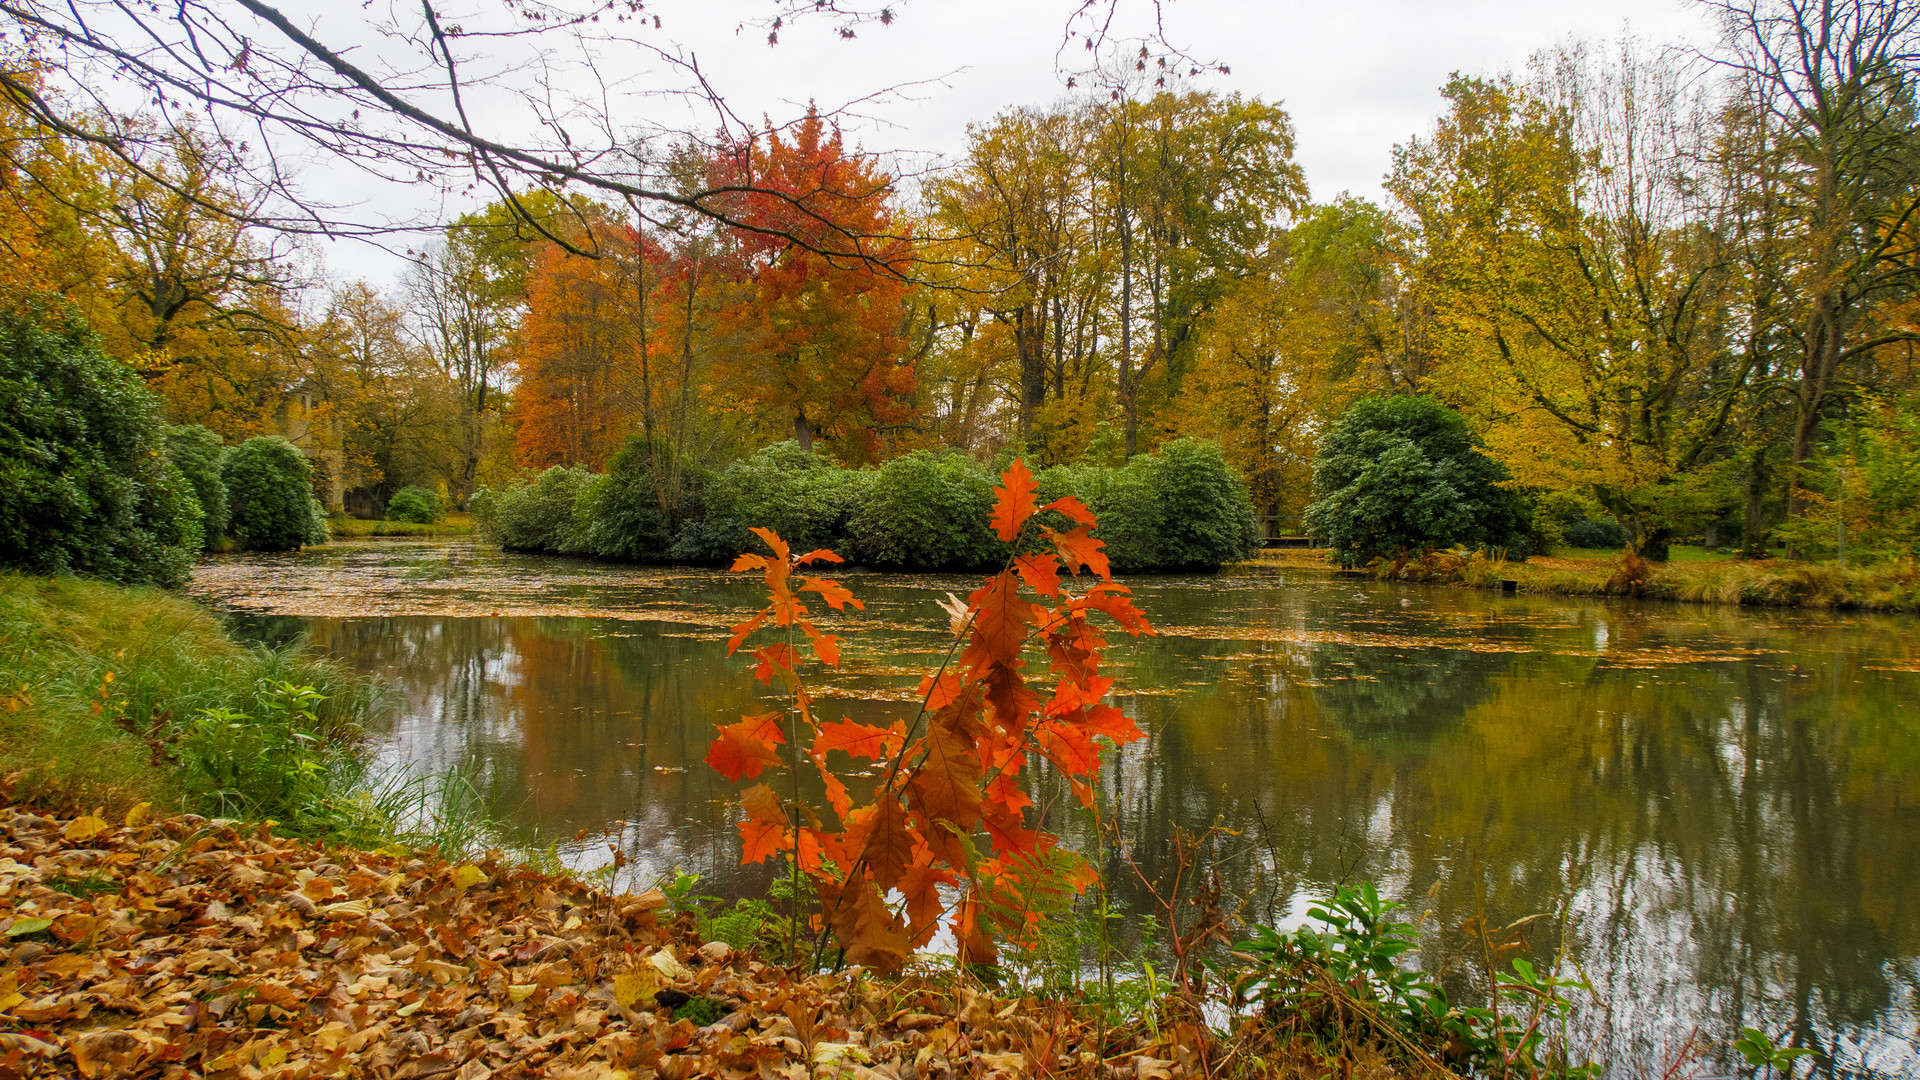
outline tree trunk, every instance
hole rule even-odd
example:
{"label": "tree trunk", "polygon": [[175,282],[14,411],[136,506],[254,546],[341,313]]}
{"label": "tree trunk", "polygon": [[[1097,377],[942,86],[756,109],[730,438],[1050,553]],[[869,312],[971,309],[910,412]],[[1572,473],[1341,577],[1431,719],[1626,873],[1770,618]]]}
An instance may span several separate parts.
{"label": "tree trunk", "polygon": [[1765,519],[1764,494],[1768,476],[1764,451],[1757,451],[1753,456],[1746,484],[1746,503],[1743,523],[1742,554],[1748,558],[1765,558],[1768,554],[1765,544],[1766,523]]}
{"label": "tree trunk", "polygon": [[796,410],[794,428],[795,438],[803,452],[813,453],[814,428],[802,411]]}
{"label": "tree trunk", "polygon": [[1046,358],[1044,350],[1045,322],[1044,315],[1036,317],[1031,304],[1020,309],[1016,314],[1015,336],[1020,369],[1020,396],[1018,418],[1018,430],[1022,437],[1030,436],[1035,413],[1044,402],[1046,382]]}

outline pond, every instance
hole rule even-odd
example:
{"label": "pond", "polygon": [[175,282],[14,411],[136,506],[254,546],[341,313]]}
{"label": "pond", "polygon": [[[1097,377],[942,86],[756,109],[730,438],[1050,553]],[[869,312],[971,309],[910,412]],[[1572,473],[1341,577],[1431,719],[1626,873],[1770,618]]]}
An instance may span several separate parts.
{"label": "pond", "polygon": [[[1285,921],[1333,882],[1375,881],[1422,922],[1421,964],[1439,972],[1469,962],[1469,919],[1504,926],[1530,914],[1536,951],[1565,946],[1594,983],[1581,1022],[1616,1076],[1658,1075],[1692,1036],[1706,1046],[1707,1074],[1732,1073],[1725,1046],[1744,1023],[1822,1046],[1834,1076],[1914,1075],[1920,1066],[1920,622],[1910,618],[1546,598],[1374,583],[1315,571],[1252,567],[1206,576],[1127,579],[1160,636],[1134,643],[1114,632],[1115,702],[1149,734],[1112,760],[1099,797],[1144,875],[1167,874],[1176,836],[1217,824],[1238,834],[1216,847],[1228,894],[1245,898],[1244,918]],[[374,743],[382,768],[435,771],[470,763],[494,794],[496,813],[562,843],[562,853],[583,869],[610,858],[606,836],[573,843],[576,830],[606,830],[630,861],[619,884],[642,887],[679,866],[702,874],[702,892],[758,895],[765,871],[739,868],[732,786],[701,764],[714,725],[763,710],[744,660],[725,656],[724,628],[762,602],[752,582],[716,570],[612,566],[512,555],[470,542],[333,544],[298,554],[209,560],[193,589],[263,640],[306,634],[313,646],[389,684],[397,706]],[[824,715],[881,723],[911,712],[914,685],[946,649],[945,593],[967,593],[977,578],[842,573],[867,609],[822,620],[846,639],[843,669],[819,680]],[[1092,827],[1047,790],[1050,828],[1090,851]],[[1134,869],[1112,857],[1102,869],[1124,901],[1146,903]]]}

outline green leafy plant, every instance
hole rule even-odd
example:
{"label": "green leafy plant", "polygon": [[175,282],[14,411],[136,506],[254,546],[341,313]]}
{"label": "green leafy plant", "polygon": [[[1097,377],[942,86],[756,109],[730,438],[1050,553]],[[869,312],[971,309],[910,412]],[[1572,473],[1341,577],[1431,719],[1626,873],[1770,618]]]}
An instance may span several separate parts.
{"label": "green leafy plant", "polygon": [[203,541],[201,507],[184,475],[166,456],[158,401],[131,368],[105,355],[88,325],[57,296],[37,296],[0,313],[0,564],[42,574],[77,573],[123,583],[182,584]]}
{"label": "green leafy plant", "polygon": [[249,439],[228,452],[222,464],[222,478],[227,490],[231,534],[246,548],[267,551],[293,550],[309,544],[322,543],[328,539],[323,510],[313,495],[311,484],[312,465],[298,447],[281,436],[261,436]]}
{"label": "green leafy plant", "polygon": [[202,510],[202,531],[209,547],[225,535],[228,523],[227,490],[221,476],[221,463],[226,449],[217,434],[200,425],[178,425],[165,429],[165,442],[167,455],[191,488]]}
{"label": "green leafy plant", "polygon": [[426,524],[437,522],[444,514],[444,505],[436,492],[417,486],[410,486],[401,489],[389,500],[386,509],[387,520]]}
{"label": "green leafy plant", "polygon": [[1751,1027],[1742,1027],[1740,1036],[1731,1044],[1750,1067],[1766,1070],[1767,1075],[1790,1075],[1797,1060],[1814,1055],[1814,1051],[1808,1048],[1777,1045],[1763,1030]]}
{"label": "green leafy plant", "polygon": [[[1322,1052],[1350,1051],[1352,1044],[1371,1044],[1380,1052],[1473,1075],[1584,1080],[1598,1075],[1596,1065],[1572,1062],[1565,1032],[1572,1005],[1565,992],[1587,984],[1540,971],[1526,958],[1514,958],[1508,971],[1493,970],[1487,1007],[1456,1006],[1439,984],[1419,971],[1401,967],[1401,957],[1417,948],[1416,927],[1391,917],[1402,905],[1382,899],[1370,883],[1354,888],[1341,886],[1307,913],[1316,922],[1288,932],[1255,925],[1252,938],[1234,946],[1246,963],[1232,981],[1236,1003],[1257,1005],[1254,1034],[1284,1042],[1302,1039],[1315,1042]],[[1434,1047],[1444,1047],[1445,1063],[1432,1060]]]}
{"label": "green leafy plant", "polygon": [[1006,545],[997,541],[986,521],[993,502],[993,478],[986,466],[958,452],[935,453],[922,450],[886,462],[874,476],[849,524],[851,558],[871,566],[914,570],[983,568],[1006,559]]}
{"label": "green leafy plant", "polygon": [[312,687],[270,680],[261,684],[258,709],[253,716],[227,707],[203,708],[185,721],[176,737],[175,752],[188,773],[191,797],[198,806],[215,815],[255,820],[270,819],[296,824],[328,815],[336,788],[329,768],[336,763],[328,741],[319,732],[319,709],[326,696]]}
{"label": "green leafy plant", "polygon": [[1522,501],[1504,485],[1510,477],[1505,467],[1479,451],[1479,442],[1463,417],[1431,398],[1410,396],[1369,397],[1356,402],[1322,442],[1315,456],[1314,490],[1317,500],[1306,509],[1309,531],[1348,566],[1455,545],[1504,548],[1519,557],[1528,554],[1531,529]]}

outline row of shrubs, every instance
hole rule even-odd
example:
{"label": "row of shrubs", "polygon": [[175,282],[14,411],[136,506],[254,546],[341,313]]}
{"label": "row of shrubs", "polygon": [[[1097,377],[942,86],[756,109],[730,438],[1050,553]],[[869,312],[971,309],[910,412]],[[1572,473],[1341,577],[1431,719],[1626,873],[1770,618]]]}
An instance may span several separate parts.
{"label": "row of shrubs", "polygon": [[[600,475],[578,467],[553,467],[520,487],[476,492],[469,504],[481,532],[510,550],[646,562],[720,563],[760,546],[748,529],[771,526],[798,551],[828,547],[856,564],[899,570],[972,570],[999,565],[1008,553],[988,524],[998,475],[1006,461],[982,462],[958,452],[916,451],[875,468],[851,469],[788,442],[770,446],[715,473],[683,468],[673,499],[661,499],[650,464],[661,456],[632,443]],[[1121,466],[1069,465],[1043,470],[1037,477],[1043,502],[1074,494],[1095,512],[1112,566],[1119,571],[1207,571],[1250,554],[1258,542],[1257,520],[1246,485],[1211,443],[1181,439]]]}
{"label": "row of shrubs", "polygon": [[259,437],[228,449],[204,427],[167,427],[157,398],[130,367],[102,353],[90,327],[58,298],[31,297],[0,311],[0,565],[40,574],[85,574],[120,583],[183,584],[198,553],[227,536],[242,547],[280,551],[327,539],[324,518],[311,490],[310,465],[299,449],[281,437]]}

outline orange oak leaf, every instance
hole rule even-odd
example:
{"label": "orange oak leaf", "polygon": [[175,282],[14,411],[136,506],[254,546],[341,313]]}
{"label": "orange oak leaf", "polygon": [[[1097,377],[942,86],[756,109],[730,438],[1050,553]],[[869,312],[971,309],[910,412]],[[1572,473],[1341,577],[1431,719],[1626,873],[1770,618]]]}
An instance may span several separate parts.
{"label": "orange oak leaf", "polygon": [[784,842],[786,829],[783,823],[771,823],[748,820],[740,822],[737,827],[742,837],[743,843],[742,865],[759,863],[776,854],[787,846]]}
{"label": "orange oak leaf", "polygon": [[914,865],[907,868],[895,886],[905,900],[905,908],[914,937],[912,943],[916,947],[924,946],[933,936],[944,907],[939,891],[942,886],[951,886],[955,880],[953,874],[941,868],[921,865]]}
{"label": "orange oak leaf", "polygon": [[937,680],[933,675],[923,676],[920,687],[920,694],[924,702],[924,708],[930,712],[936,712],[947,707],[958,698],[962,691],[965,679],[960,673],[949,671],[940,675]]}
{"label": "orange oak leaf", "polygon": [[839,644],[841,638],[820,632],[809,622],[804,622],[800,624],[808,637],[816,655],[823,663],[831,667],[838,667],[840,661]]}
{"label": "orange oak leaf", "polygon": [[1132,603],[1129,590],[1123,586],[1109,583],[1095,586],[1089,590],[1087,595],[1073,602],[1076,606],[1101,611],[1116,620],[1125,631],[1134,636],[1155,636],[1155,632],[1146,618]]}
{"label": "orange oak leaf", "polygon": [[922,742],[926,749],[925,759],[908,781],[909,800],[922,836],[933,850],[956,866],[961,860],[958,845],[942,821],[964,832],[972,828],[979,818],[981,795],[979,784],[982,763],[971,740],[936,722]]}
{"label": "orange oak leaf", "polygon": [[1110,691],[1114,682],[1113,678],[1094,676],[1083,682],[1069,678],[1061,680],[1056,687],[1054,699],[1046,706],[1046,713],[1051,716],[1064,715],[1100,702]]}
{"label": "orange oak leaf", "polygon": [[809,577],[802,579],[801,592],[811,591],[819,594],[831,608],[837,611],[845,611],[845,605],[850,604],[858,610],[864,610],[864,603],[853,596],[850,590],[840,585],[837,581]]}
{"label": "orange oak leaf", "polygon": [[890,889],[899,881],[911,862],[915,846],[915,840],[910,830],[907,812],[891,794],[883,794],[876,803],[867,824],[866,841],[862,853],[871,877],[882,890]]}
{"label": "orange oak leaf", "polygon": [[1095,515],[1077,497],[1067,496],[1040,507],[1041,511],[1058,511],[1079,524],[1093,527],[1096,523]]}
{"label": "orange oak leaf", "polygon": [[826,795],[828,800],[842,820],[846,819],[852,809],[852,801],[850,792],[847,786],[840,778],[829,771],[825,765],[823,755],[812,754],[813,759],[819,767]]}
{"label": "orange oak leaf", "polygon": [[778,712],[746,716],[736,725],[746,737],[759,740],[772,745],[782,745],[785,741],[785,732],[780,724],[785,714]]}
{"label": "orange oak leaf", "polygon": [[1111,573],[1109,559],[1100,549],[1105,546],[1104,542],[1091,536],[1091,526],[1083,525],[1063,533],[1048,529],[1043,531],[1070,571],[1077,576],[1083,567],[1090,570],[1104,580],[1111,581]]}
{"label": "orange oak leaf", "polygon": [[728,655],[733,655],[741,646],[752,632],[762,625],[768,617],[768,611],[763,610],[754,616],[733,627],[728,647]]}
{"label": "orange oak leaf", "polygon": [[994,720],[1003,731],[1016,735],[1025,728],[1026,719],[1040,706],[1039,699],[1027,686],[1016,667],[1012,665],[997,665],[989,670],[984,680],[987,701],[993,708]]}
{"label": "orange oak leaf", "polygon": [[1012,571],[1005,571],[991,579],[969,597],[969,605],[978,613],[974,621],[969,643],[964,656],[976,674],[991,664],[1007,662],[1018,656],[1023,646],[1029,629],[1036,621],[1034,606],[1018,596],[1018,576]]}
{"label": "orange oak leaf", "polygon": [[905,925],[894,915],[872,883],[863,878],[850,881],[843,886],[823,880],[817,886],[826,905],[829,923],[846,951],[847,962],[871,968],[884,974],[895,974],[904,966],[910,947]]}
{"label": "orange oak leaf", "polygon": [[1144,733],[1133,720],[1126,717],[1118,708],[1103,704],[1095,704],[1086,710],[1083,728],[1091,735],[1104,736],[1121,745],[1145,737]]}
{"label": "orange oak leaf", "polygon": [[768,784],[760,783],[742,792],[741,803],[749,821],[775,824],[784,826],[787,822],[786,812],[778,796]]}
{"label": "orange oak leaf", "polygon": [[793,650],[784,643],[775,643],[756,648],[752,654],[759,662],[753,670],[754,677],[763,684],[771,685],[775,674],[790,675],[796,665],[797,658]]}
{"label": "orange oak leaf", "polygon": [[1022,555],[1015,558],[1015,568],[1027,585],[1041,595],[1056,599],[1060,594],[1060,563],[1057,556],[1043,553],[1036,555]]}
{"label": "orange oak leaf", "polygon": [[1016,459],[1001,476],[1001,485],[995,487],[996,501],[991,520],[999,540],[1007,542],[1015,540],[1026,521],[1035,512],[1037,484],[1022,460]]}
{"label": "orange oak leaf", "polygon": [[1097,749],[1086,732],[1071,725],[1051,721],[1038,726],[1036,730],[1037,741],[1043,753],[1062,771],[1069,774],[1084,776],[1096,772],[1099,762]]}
{"label": "orange oak leaf", "polygon": [[899,749],[905,738],[905,726],[897,720],[890,728],[880,728],[852,721],[837,721],[822,724],[814,745],[814,753],[821,754],[834,749],[842,751],[857,759],[872,760],[888,757]]}
{"label": "orange oak leaf", "polygon": [[986,787],[986,802],[982,805],[994,805],[1004,810],[1017,812],[1033,804],[1033,800],[1021,784],[1019,775],[1012,767],[1001,771]]}
{"label": "orange oak leaf", "polygon": [[976,893],[962,900],[953,922],[958,962],[963,965],[983,964],[990,965],[997,963],[997,953],[986,933],[984,925],[985,905]]}
{"label": "orange oak leaf", "polygon": [[804,566],[817,561],[835,563],[843,563],[844,559],[836,553],[828,549],[823,548],[810,551],[793,559],[793,566]]}
{"label": "orange oak leaf", "polygon": [[760,527],[751,527],[749,531],[760,538],[773,552],[775,559],[765,562],[770,573],[778,572],[784,578],[790,559],[790,549],[786,542],[772,529]]}
{"label": "orange oak leaf", "polygon": [[768,767],[778,765],[780,758],[766,741],[747,734],[743,729],[748,721],[739,724],[723,726],[711,746],[705,762],[732,782],[755,778]]}

